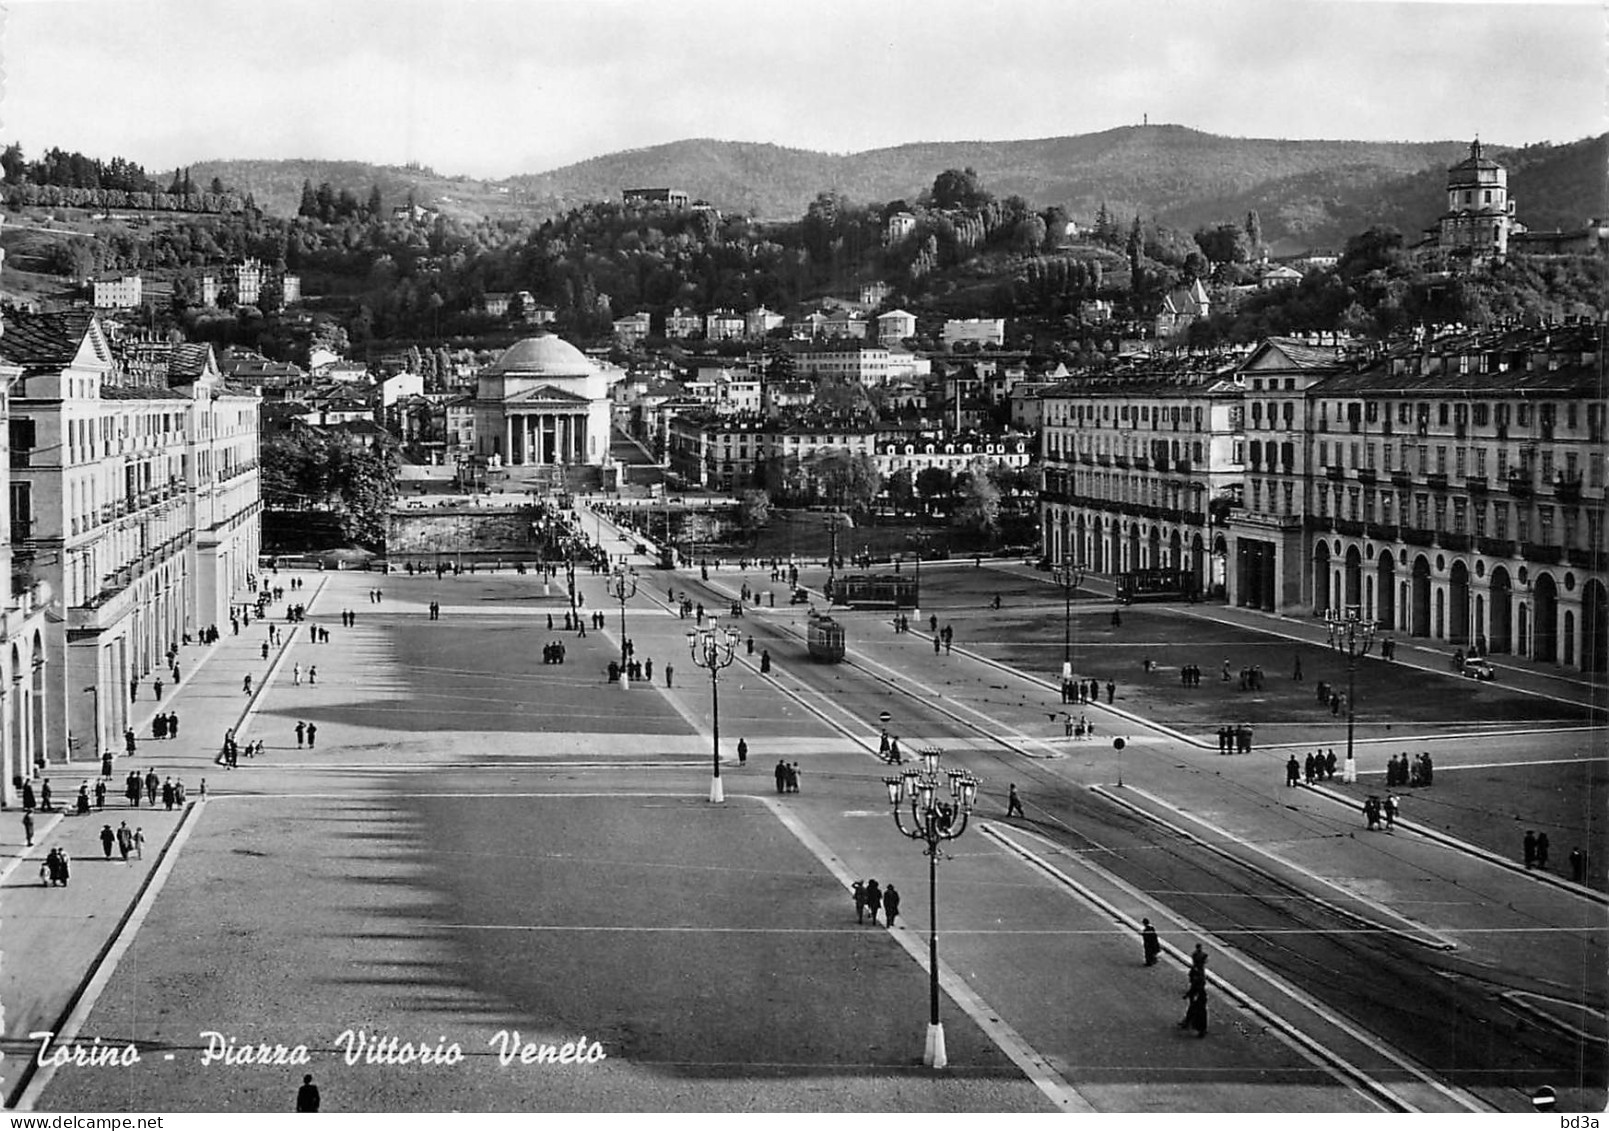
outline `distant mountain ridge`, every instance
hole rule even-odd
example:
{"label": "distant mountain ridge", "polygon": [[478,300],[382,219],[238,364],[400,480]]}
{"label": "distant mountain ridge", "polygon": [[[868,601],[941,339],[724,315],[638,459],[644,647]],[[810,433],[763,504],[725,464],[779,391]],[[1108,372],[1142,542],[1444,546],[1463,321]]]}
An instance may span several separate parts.
{"label": "distant mountain ridge", "polygon": [[[972,167],[995,196],[1020,195],[1038,208],[1060,203],[1075,219],[1088,223],[1102,203],[1124,220],[1136,214],[1187,230],[1259,212],[1265,238],[1277,252],[1338,245],[1373,223],[1393,223],[1411,237],[1434,221],[1442,207],[1446,169],[1468,154],[1469,141],[1383,142],[1228,138],[1174,125],[1117,128],[1092,134],[1031,140],[919,143],[839,155],[759,143],[693,139],[608,154],[547,172],[490,182],[350,163],[263,162],[197,163],[193,175],[251,190],[270,212],[294,213],[303,178],[351,188],[361,197],[378,182],[388,203],[401,203],[412,186],[420,203],[468,216],[518,212],[557,213],[594,200],[619,200],[623,188],[676,187],[725,209],[768,219],[796,219],[820,191],[837,190],[859,204],[917,198],[945,168]],[[1487,145],[1487,153],[1507,165],[1520,219],[1534,229],[1570,228],[1609,214],[1608,134],[1562,145],[1542,143],[1516,149]]]}

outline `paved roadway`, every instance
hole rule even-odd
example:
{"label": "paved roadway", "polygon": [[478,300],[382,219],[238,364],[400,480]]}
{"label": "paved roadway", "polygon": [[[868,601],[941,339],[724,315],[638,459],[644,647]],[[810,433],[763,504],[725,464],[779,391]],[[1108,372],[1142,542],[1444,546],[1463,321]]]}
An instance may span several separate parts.
{"label": "paved roadway", "polygon": [[[932,1110],[1526,1110],[1530,1088],[1550,1082],[1572,1109],[1602,1107],[1603,910],[1601,900],[1411,833],[1362,835],[1347,798],[1277,787],[1276,755],[1222,759],[1100,709],[1096,742],[1067,742],[1036,682],[856,619],[852,664],[824,668],[803,660],[800,609],[751,612],[740,623],[757,641],[720,682],[726,807],[707,806],[709,683],[685,661],[684,622],[647,590],[632,603],[628,627],[639,655],[656,658],[655,689],[606,687],[600,669],[617,647],[618,608],[585,641],[545,625],[561,600],[529,577],[432,580],[335,574],[310,580],[313,618],[332,627],[334,645],[292,644],[286,654],[319,667],[318,685],[290,685],[285,658],[245,722],[268,755],[222,780],[207,760],[219,723],[241,711],[240,672],[263,668],[252,642],[226,641],[180,694],[190,732],[162,765],[212,782],[211,801],[190,813],[104,987],[77,1012],[82,1037],[135,1040],[150,1053],[139,1068],[37,1075],[26,1102],[54,1108],[282,1109],[295,1075],[288,1067],[194,1068],[199,1031],[222,1028],[241,1040],[309,1042],[333,1109]],[[939,868],[945,1021],[954,1068],[936,1080],[918,1065],[925,1010],[926,862],[889,820],[872,735],[885,708],[908,751],[930,741],[987,780],[978,820]],[[458,1070],[343,1065],[330,1045],[348,1025],[430,1042],[444,1035],[477,1052]],[[487,1035],[510,1025],[541,1041],[586,1029],[610,1054],[596,1070],[512,1072],[485,1053]],[[1200,939],[1213,955],[1213,1033],[1205,1042],[1178,1033],[1183,953]],[[904,924],[892,932],[854,925],[847,881],[872,874],[904,891]],[[5,1005],[47,1018],[68,1005],[22,983],[14,942],[0,984]],[[1141,914],[1156,921],[1171,949],[1157,969],[1140,964],[1135,930]],[[740,582],[725,572],[673,582],[714,607]],[[802,763],[803,791],[777,797],[768,772],[778,756]],[[1030,819],[1003,821],[1004,784],[1021,787]],[[295,720],[318,721],[319,751],[295,750]],[[542,641],[566,640],[566,665],[532,663]],[[750,765],[735,766],[736,737],[748,738]],[[355,629],[337,628],[341,608],[359,612]],[[1119,728],[1131,741],[1121,756],[1108,743]],[[582,578],[594,606],[602,583]]]}

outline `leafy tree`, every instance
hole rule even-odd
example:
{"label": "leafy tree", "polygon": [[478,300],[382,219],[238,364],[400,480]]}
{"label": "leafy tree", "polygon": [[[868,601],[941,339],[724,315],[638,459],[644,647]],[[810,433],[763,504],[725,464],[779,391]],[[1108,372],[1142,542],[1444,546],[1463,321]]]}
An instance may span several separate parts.
{"label": "leafy tree", "polygon": [[739,525],[752,542],[758,538],[759,532],[769,524],[771,506],[769,496],[763,490],[749,490],[741,493],[739,497]]}
{"label": "leafy tree", "polygon": [[934,182],[931,195],[934,207],[944,209],[972,209],[987,203],[992,197],[982,189],[979,177],[974,168],[968,167],[962,170],[948,169],[938,175]]}
{"label": "leafy tree", "polygon": [[368,215],[372,218],[380,218],[383,213],[383,199],[378,184],[373,184],[366,205]]}
{"label": "leafy tree", "polygon": [[303,217],[318,218],[319,214],[318,198],[309,180],[304,179],[304,183],[302,187],[298,215]]}
{"label": "leafy tree", "polygon": [[1000,492],[990,477],[982,468],[975,466],[964,478],[960,487],[961,501],[955,512],[954,521],[956,525],[979,534],[992,542],[999,532],[1001,504]]}
{"label": "leafy tree", "polygon": [[824,496],[839,506],[846,507],[858,512],[868,510],[881,488],[881,477],[871,457],[863,453],[852,453],[847,447],[824,450],[811,460],[811,470],[819,483]]}
{"label": "leafy tree", "polygon": [[0,153],[0,170],[3,170],[5,184],[15,184],[24,179],[26,174],[27,163],[20,143],[13,142]]}
{"label": "leafy tree", "polygon": [[942,503],[946,507],[954,489],[954,474],[944,467],[926,467],[918,472],[915,479],[915,487],[922,499],[924,513],[932,512],[936,504]]}
{"label": "leafy tree", "polygon": [[1263,236],[1259,213],[1255,210],[1249,210],[1247,216],[1245,230],[1254,257],[1259,254],[1263,246]]}
{"label": "leafy tree", "polygon": [[915,500],[915,475],[909,467],[899,469],[887,480],[887,491],[890,501],[896,510],[902,512],[910,510]]}
{"label": "leafy tree", "polygon": [[1213,264],[1235,264],[1248,262],[1251,257],[1251,245],[1245,233],[1239,226],[1232,224],[1220,224],[1210,229],[1203,228],[1197,231],[1194,238],[1202,253]]}

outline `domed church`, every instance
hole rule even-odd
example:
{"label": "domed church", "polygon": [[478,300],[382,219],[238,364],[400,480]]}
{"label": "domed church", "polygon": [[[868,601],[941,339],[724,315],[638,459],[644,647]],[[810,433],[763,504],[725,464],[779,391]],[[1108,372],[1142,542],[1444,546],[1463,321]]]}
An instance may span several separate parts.
{"label": "domed church", "polygon": [[609,373],[573,346],[552,334],[545,333],[518,341],[478,374],[473,409],[477,454],[497,458],[504,465],[602,465],[608,452],[610,433]]}

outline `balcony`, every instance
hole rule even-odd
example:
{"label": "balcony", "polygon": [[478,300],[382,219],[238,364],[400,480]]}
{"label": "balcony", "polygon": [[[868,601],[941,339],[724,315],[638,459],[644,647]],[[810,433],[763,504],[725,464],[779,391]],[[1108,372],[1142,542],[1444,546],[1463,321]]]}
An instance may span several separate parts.
{"label": "balcony", "polygon": [[1426,485],[1432,489],[1441,490],[1446,490],[1449,484],[1448,475],[1444,472],[1429,473],[1426,477]]}
{"label": "balcony", "polygon": [[1375,484],[1378,480],[1378,474],[1375,468],[1361,468],[1356,471],[1356,477],[1359,482],[1367,484]]}
{"label": "balcony", "polygon": [[1533,492],[1529,471],[1511,471],[1508,476],[1507,481],[1508,492],[1515,497],[1530,497]]}
{"label": "balcony", "polygon": [[1551,545],[1532,542],[1526,542],[1521,545],[1520,557],[1529,562],[1544,564],[1557,564],[1563,559],[1563,546]]}
{"label": "balcony", "polygon": [[1191,461],[1184,459],[1174,460],[1172,469],[1175,473],[1182,474],[1192,474],[1192,465]]}
{"label": "balcony", "polygon": [[11,448],[9,455],[9,466],[14,469],[21,468],[27,468],[31,466],[31,456],[34,449],[30,448]]}
{"label": "balcony", "polygon": [[1330,480],[1335,481],[1339,481],[1343,479],[1344,475],[1343,467],[1337,466],[1325,468],[1325,477]]}
{"label": "balcony", "polygon": [[1596,552],[1589,550],[1572,548],[1565,552],[1566,561],[1572,566],[1584,570],[1601,573],[1609,569],[1609,555],[1600,550]]}
{"label": "balcony", "polygon": [[1095,457],[1091,454],[1087,452],[1082,452],[1077,455],[1077,462],[1087,465],[1093,465],[1095,462]]}
{"label": "balcony", "polygon": [[1378,541],[1395,542],[1399,539],[1399,529],[1396,524],[1384,523],[1367,523],[1365,531],[1367,537]]}
{"label": "balcony", "polygon": [[1100,454],[1095,457],[1095,461],[1098,466],[1106,467],[1111,466],[1113,461],[1111,456],[1104,454]]}
{"label": "balcony", "polygon": [[1329,532],[1332,528],[1332,520],[1327,516],[1310,514],[1305,516],[1304,521],[1307,530],[1317,532]]}
{"label": "balcony", "polygon": [[1582,478],[1579,472],[1572,476],[1560,471],[1554,483],[1554,493],[1562,502],[1578,502],[1581,496]]}
{"label": "balcony", "polygon": [[1437,541],[1441,547],[1450,551],[1467,551],[1471,547],[1472,537],[1467,533],[1455,533],[1443,532],[1438,535]]}
{"label": "balcony", "polygon": [[1401,470],[1391,472],[1390,477],[1391,483],[1398,487],[1409,487],[1412,482],[1412,478],[1409,472]]}
{"label": "balcony", "polygon": [[1147,470],[1150,466],[1150,461],[1148,457],[1142,456],[1138,456],[1133,458],[1133,468],[1140,470]]}
{"label": "balcony", "polygon": [[1435,538],[1434,530],[1409,526],[1401,526],[1400,531],[1400,541],[1407,544],[1424,547],[1434,546]]}
{"label": "balcony", "polygon": [[1347,519],[1336,519],[1334,525],[1337,532],[1344,535],[1356,537],[1362,537],[1365,533],[1365,523],[1359,520]]}
{"label": "balcony", "polygon": [[1505,538],[1483,537],[1476,537],[1476,548],[1481,554],[1494,557],[1510,558],[1514,556],[1514,541]]}
{"label": "balcony", "polygon": [[20,520],[14,519],[10,522],[10,540],[13,544],[25,542],[32,538],[33,520],[25,519]]}
{"label": "balcony", "polygon": [[1488,491],[1489,487],[1489,482],[1486,476],[1471,476],[1465,478],[1465,486],[1467,491],[1471,493],[1484,493]]}
{"label": "balcony", "polygon": [[1115,456],[1111,458],[1113,465],[1120,468],[1126,468],[1130,467],[1130,460],[1128,456]]}

